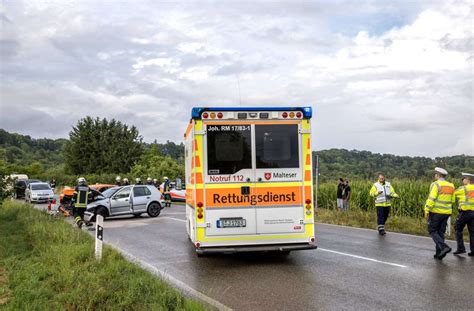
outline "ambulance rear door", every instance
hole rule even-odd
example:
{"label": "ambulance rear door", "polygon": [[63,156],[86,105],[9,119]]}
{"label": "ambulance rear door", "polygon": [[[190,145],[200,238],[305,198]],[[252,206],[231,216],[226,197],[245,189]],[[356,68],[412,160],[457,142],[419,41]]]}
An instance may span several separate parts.
{"label": "ambulance rear door", "polygon": [[255,124],[255,171],[256,175],[255,184],[255,192],[258,202],[256,209],[257,234],[276,234],[299,233],[304,232],[303,178],[302,165],[301,121],[276,121],[265,123]]}

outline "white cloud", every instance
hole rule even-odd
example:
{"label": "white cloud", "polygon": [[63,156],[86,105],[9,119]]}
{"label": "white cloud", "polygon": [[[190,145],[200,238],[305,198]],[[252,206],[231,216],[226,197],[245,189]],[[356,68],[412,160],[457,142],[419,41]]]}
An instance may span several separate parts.
{"label": "white cloud", "polygon": [[[73,2],[53,1],[6,2],[0,11],[1,23],[1,127],[35,136],[64,137],[79,118],[88,115],[115,118],[137,126],[147,141],[180,141],[192,106],[213,105],[313,105],[315,112],[314,123],[315,149],[336,148],[360,149],[399,154],[436,156],[461,153],[474,154],[472,125],[473,109],[473,9],[470,1],[421,1],[401,0],[389,3],[369,0],[355,3],[351,1],[319,2],[259,2],[255,3],[194,1],[179,3],[140,1],[132,3],[86,1]],[[43,122],[32,121],[25,127],[25,121],[41,118],[54,125],[46,128]],[[17,110],[29,111],[22,115]]]}

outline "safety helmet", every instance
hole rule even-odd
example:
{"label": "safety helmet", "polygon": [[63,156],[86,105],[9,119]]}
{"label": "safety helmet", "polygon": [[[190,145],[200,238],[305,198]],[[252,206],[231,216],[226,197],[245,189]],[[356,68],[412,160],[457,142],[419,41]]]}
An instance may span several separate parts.
{"label": "safety helmet", "polygon": [[80,177],[80,179],[79,177],[77,181],[78,183],[78,184],[82,185],[86,184],[86,179],[84,177]]}
{"label": "safety helmet", "polygon": [[135,180],[136,182],[140,182],[141,180],[141,178],[137,177]]}
{"label": "safety helmet", "polygon": [[118,177],[117,175],[116,180],[118,183],[121,179],[121,177],[119,176]]}
{"label": "safety helmet", "polygon": [[154,180],[153,178],[153,182],[156,183],[159,181],[155,178]]}
{"label": "safety helmet", "polygon": [[166,177],[163,177],[163,180],[168,180],[168,177],[164,176]]}
{"label": "safety helmet", "polygon": [[129,182],[128,178],[124,178],[123,181],[125,182]]}
{"label": "safety helmet", "polygon": [[151,182],[152,180],[151,176],[150,178],[149,176],[147,179],[148,182]]}

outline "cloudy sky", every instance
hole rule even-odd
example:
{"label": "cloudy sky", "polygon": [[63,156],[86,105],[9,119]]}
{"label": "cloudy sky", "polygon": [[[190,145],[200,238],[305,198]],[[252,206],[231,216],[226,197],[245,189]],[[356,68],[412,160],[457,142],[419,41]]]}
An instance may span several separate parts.
{"label": "cloudy sky", "polygon": [[473,1],[432,0],[428,1],[184,1],[74,1],[56,0],[31,1],[5,0],[1,2],[0,62],[0,128],[36,137],[65,138],[77,120],[87,115],[118,119],[137,126],[146,141],[181,141],[192,106],[284,106],[313,106],[313,111],[314,149],[341,148],[407,155],[442,156],[462,153],[474,155],[473,44]]}

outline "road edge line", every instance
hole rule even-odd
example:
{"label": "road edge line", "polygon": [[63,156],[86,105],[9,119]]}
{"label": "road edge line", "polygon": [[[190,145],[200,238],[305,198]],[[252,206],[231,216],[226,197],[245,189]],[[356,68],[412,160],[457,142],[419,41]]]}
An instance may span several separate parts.
{"label": "road edge line", "polygon": [[179,290],[184,295],[201,301],[219,310],[233,310],[216,300],[204,294],[193,288],[181,281],[175,278],[169,274],[148,263],[115,245],[109,243],[105,243],[109,246],[120,253],[129,261],[137,264],[142,268],[151,273],[161,278],[169,283],[175,288]]}
{"label": "road edge line", "polygon": [[355,258],[373,262],[383,264],[397,267],[402,268],[408,268],[408,266],[403,265],[384,261],[368,257],[361,256],[348,253],[341,252],[323,248],[320,248],[319,246],[318,250],[320,251],[338,254],[341,255]]}

